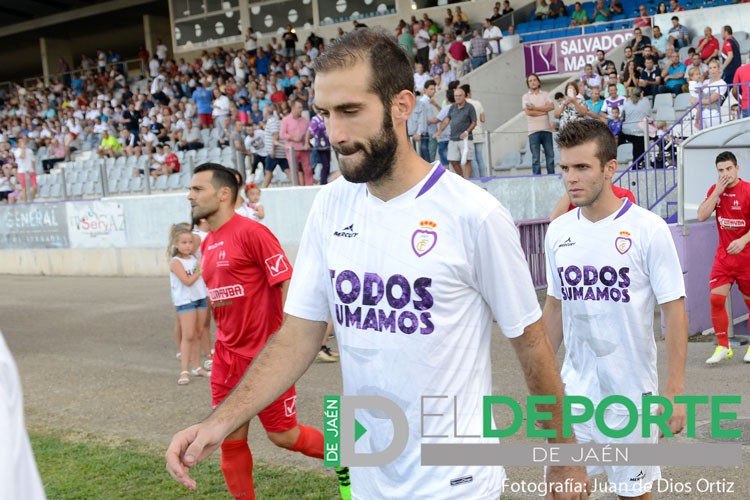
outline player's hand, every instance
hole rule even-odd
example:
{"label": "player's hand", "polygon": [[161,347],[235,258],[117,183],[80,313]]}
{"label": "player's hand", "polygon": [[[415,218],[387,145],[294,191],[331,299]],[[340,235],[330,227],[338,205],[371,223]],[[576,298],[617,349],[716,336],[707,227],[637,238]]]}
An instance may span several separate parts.
{"label": "player's hand", "polygon": [[225,436],[219,430],[204,423],[200,423],[175,434],[165,456],[167,461],[166,468],[175,481],[192,490],[196,490],[196,482],[189,475],[189,470],[212,453],[219,447]]}
{"label": "player's hand", "polygon": [[718,180],[716,184],[716,188],[715,190],[717,194],[718,195],[722,194],[730,182],[730,177],[727,175],[721,175]]}
{"label": "player's hand", "polygon": [[728,245],[727,250],[728,254],[734,255],[738,254],[743,251],[746,245],[747,244],[740,239],[738,239],[733,241]]}
{"label": "player's hand", "polygon": [[[667,421],[667,425],[673,435],[677,435],[684,429],[686,422],[686,406],[683,404],[674,404],[674,394],[667,393],[663,395],[668,398],[672,404],[672,415]],[[656,412],[657,415],[661,415],[664,411],[664,408],[660,405]],[[660,438],[664,438],[664,433],[660,430]]]}
{"label": "player's hand", "polygon": [[547,469],[547,492],[546,499],[551,500],[586,500],[591,492],[591,484],[585,467],[581,466],[549,466]]}

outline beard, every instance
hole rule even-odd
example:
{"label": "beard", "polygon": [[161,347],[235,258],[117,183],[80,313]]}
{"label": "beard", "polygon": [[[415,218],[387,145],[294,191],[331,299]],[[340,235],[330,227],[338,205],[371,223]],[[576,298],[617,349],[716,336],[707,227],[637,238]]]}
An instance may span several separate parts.
{"label": "beard", "polygon": [[[370,138],[367,144],[356,142],[349,146],[344,147],[338,146],[332,146],[337,155],[341,173],[346,180],[353,183],[360,183],[377,182],[388,178],[392,173],[392,169],[395,161],[398,143],[389,111],[385,112],[380,131],[374,136]],[[357,162],[355,158],[343,159],[339,155],[349,155],[361,152],[362,158]]]}

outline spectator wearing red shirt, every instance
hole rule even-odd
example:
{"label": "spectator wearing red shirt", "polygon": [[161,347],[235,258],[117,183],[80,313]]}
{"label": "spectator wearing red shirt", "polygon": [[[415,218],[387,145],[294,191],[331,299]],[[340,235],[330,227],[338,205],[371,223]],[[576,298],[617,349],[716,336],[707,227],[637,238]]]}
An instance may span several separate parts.
{"label": "spectator wearing red shirt", "polygon": [[651,18],[648,14],[647,7],[644,5],[639,5],[639,16],[635,19],[634,23],[634,27],[640,27],[642,28],[651,26]]}
{"label": "spectator wearing red shirt", "polygon": [[686,11],[684,7],[680,6],[678,0],[670,0],[670,12],[679,12]]}
{"label": "spectator wearing red shirt", "polygon": [[448,55],[450,56],[451,66],[456,76],[460,78],[464,73],[464,65],[469,56],[466,46],[464,45],[462,36],[458,36],[454,42],[450,46],[448,50]]}
{"label": "spectator wearing red shirt", "polygon": [[[743,84],[740,89],[741,94],[740,113],[740,118],[746,118],[750,117],[750,63],[747,63],[736,70],[733,82],[735,84]],[[737,86],[732,88],[732,92],[735,97],[739,99]]]}
{"label": "spectator wearing red shirt", "polygon": [[180,173],[180,164],[179,159],[175,153],[171,149],[171,147],[168,143],[163,145],[165,157],[164,162],[168,174],[176,173]]}
{"label": "spectator wearing red shirt", "polygon": [[701,39],[696,49],[699,53],[702,61],[708,61],[713,57],[718,56],[719,50],[719,43],[717,38],[712,35],[712,30],[709,26],[704,29],[704,38]]}

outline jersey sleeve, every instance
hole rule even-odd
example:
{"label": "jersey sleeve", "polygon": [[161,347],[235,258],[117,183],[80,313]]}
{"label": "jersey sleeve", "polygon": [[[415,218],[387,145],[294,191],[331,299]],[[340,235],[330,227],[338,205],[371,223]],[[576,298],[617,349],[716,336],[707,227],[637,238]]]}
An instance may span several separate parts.
{"label": "jersey sleeve", "polygon": [[245,240],[245,245],[249,253],[263,269],[269,285],[274,286],[291,279],[292,275],[292,267],[288,260],[286,255],[277,239],[268,228],[258,223],[256,230],[248,235]]}
{"label": "jersey sleeve", "polygon": [[324,234],[321,222],[325,216],[320,208],[320,195],[318,195],[307,219],[300,244],[295,265],[295,271],[285,303],[285,313],[304,319],[312,321],[328,321],[331,313],[328,304],[330,276],[328,269],[323,238]]}
{"label": "jersey sleeve", "polygon": [[716,187],[716,185],[714,183],[708,190],[706,195],[706,199],[708,199],[715,189]]}
{"label": "jersey sleeve", "polygon": [[541,314],[526,260],[520,245],[519,234],[508,211],[499,205],[488,215],[479,228],[474,255],[474,272],[479,291],[490,307],[497,322],[506,337],[513,338],[520,336],[526,327],[539,319]]}
{"label": "jersey sleeve", "polygon": [[553,236],[555,234],[548,229],[545,238],[545,259],[546,267],[547,289],[547,295],[551,296],[559,300],[562,300],[562,293],[561,295],[562,285],[559,274],[556,270],[556,264],[554,258],[554,246],[555,242]]}
{"label": "jersey sleeve", "polygon": [[657,221],[657,225],[651,238],[646,257],[651,286],[657,301],[660,305],[680,298],[686,295],[682,268],[677,253],[673,239],[666,224],[662,221]]}

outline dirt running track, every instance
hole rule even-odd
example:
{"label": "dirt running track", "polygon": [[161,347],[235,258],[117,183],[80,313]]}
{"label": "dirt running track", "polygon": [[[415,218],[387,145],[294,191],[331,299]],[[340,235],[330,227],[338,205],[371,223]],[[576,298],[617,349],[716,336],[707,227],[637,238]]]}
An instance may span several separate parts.
{"label": "dirt running track", "polygon": [[[130,438],[150,442],[165,449],[174,431],[197,421],[208,413],[210,401],[208,380],[197,379],[183,388],[176,384],[179,371],[172,334],[174,315],[170,303],[167,278],[101,278],[0,276],[0,326],[17,361],[24,386],[27,417],[30,426],[89,432],[105,437]],[[725,366],[709,369],[703,362],[712,348],[708,343],[690,343],[688,355],[687,392],[693,394],[749,394],[750,365],[741,363],[743,351]],[[321,427],[323,394],[339,394],[341,385],[339,365],[315,363],[298,383],[298,417],[301,422]],[[734,492],[717,498],[750,498],[750,447],[744,445],[742,467],[663,468],[663,476],[673,482],[691,482],[695,489],[698,479],[735,481]],[[494,393],[523,399],[526,393],[520,370],[509,343],[498,333],[493,344]],[[310,468],[323,468],[318,461],[280,450],[267,443],[258,423],[253,424],[250,438],[255,457],[261,460]],[[509,476],[512,481],[539,481],[540,468],[510,467]],[[660,494],[657,498],[710,498],[708,494],[694,493],[690,495]],[[658,341],[661,373],[666,366],[665,343]],[[739,417],[750,418],[750,404],[743,402]],[[707,422],[708,412],[700,409],[699,421]],[[509,496],[517,498],[540,498],[529,494]],[[606,494],[596,494],[592,498],[613,498]],[[507,415],[500,414],[500,422],[507,421]],[[166,474],[162,469],[153,474]]]}

